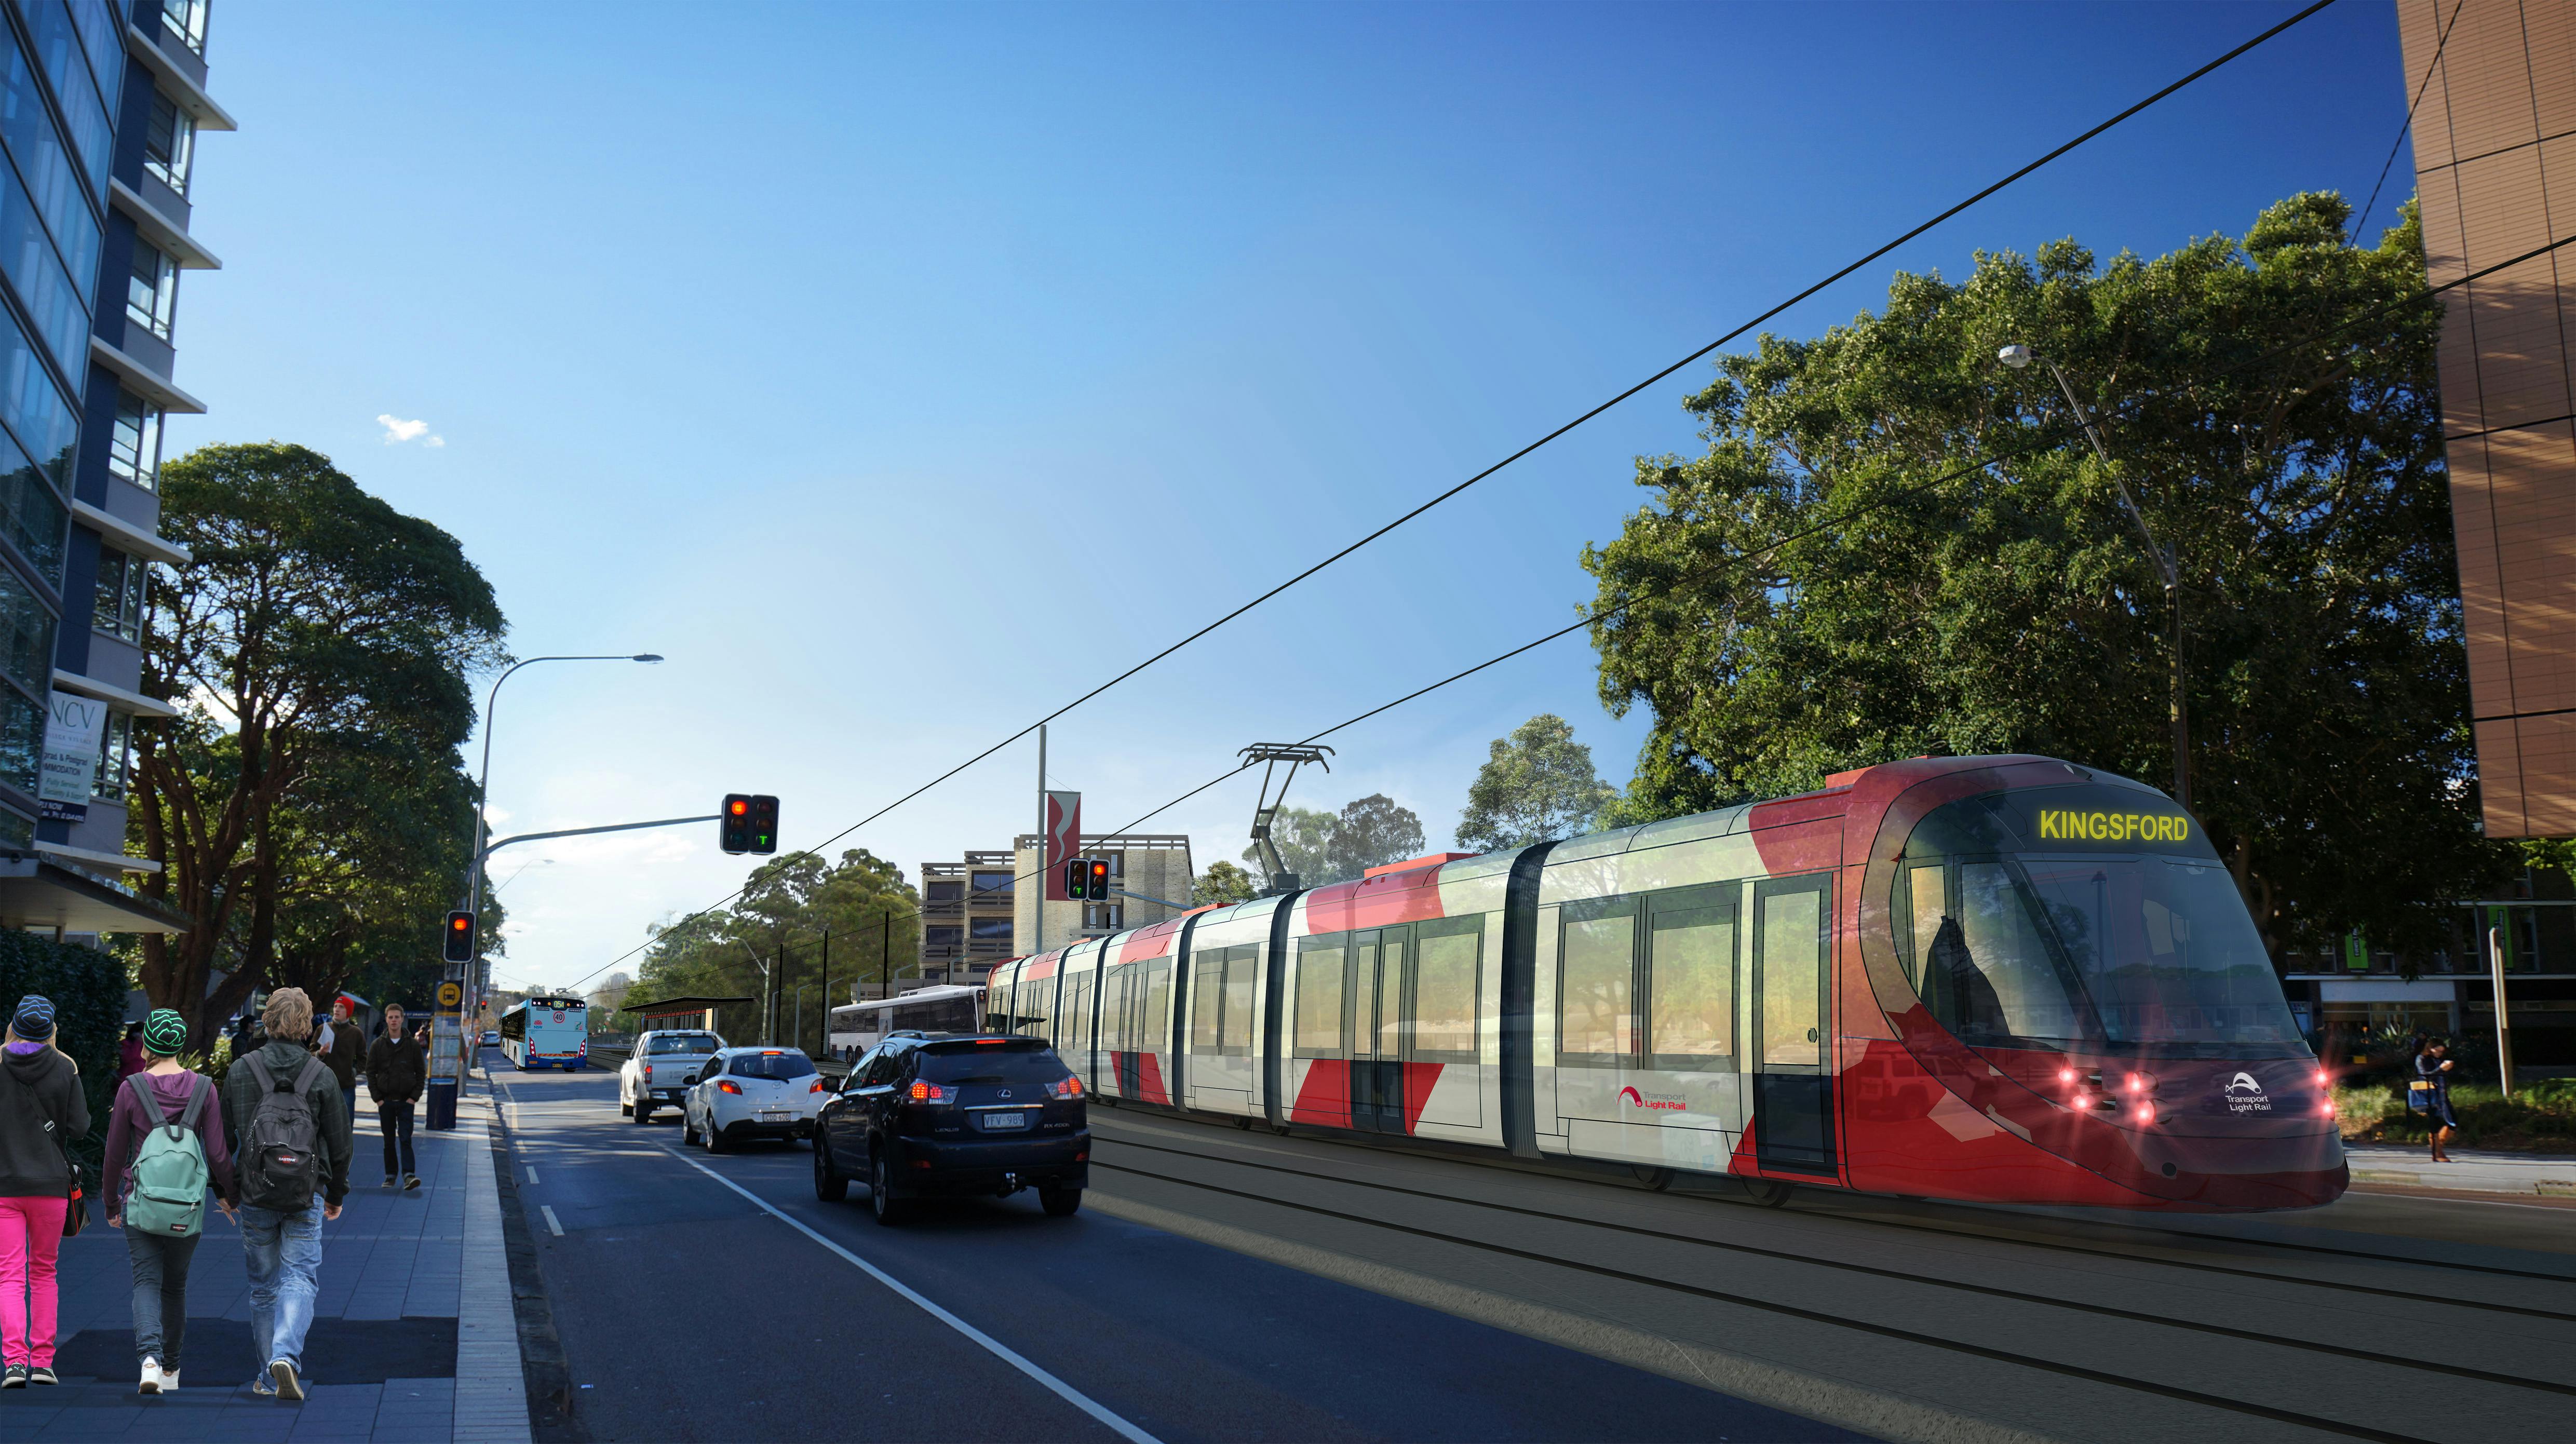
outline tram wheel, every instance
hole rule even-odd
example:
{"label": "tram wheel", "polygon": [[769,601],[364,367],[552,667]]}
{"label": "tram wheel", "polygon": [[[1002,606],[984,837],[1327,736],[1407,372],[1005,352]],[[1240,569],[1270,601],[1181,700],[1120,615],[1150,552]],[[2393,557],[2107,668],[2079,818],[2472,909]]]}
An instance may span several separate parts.
{"label": "tram wheel", "polygon": [[1764,1179],[1750,1179],[1746,1181],[1747,1191],[1753,1202],[1760,1206],[1774,1208],[1783,1206],[1788,1200],[1796,1185],[1788,1181]]}
{"label": "tram wheel", "polygon": [[1675,1171],[1668,1167],[1652,1167],[1644,1165],[1632,1165],[1632,1173],[1644,1187],[1657,1192],[1667,1191],[1676,1178]]}

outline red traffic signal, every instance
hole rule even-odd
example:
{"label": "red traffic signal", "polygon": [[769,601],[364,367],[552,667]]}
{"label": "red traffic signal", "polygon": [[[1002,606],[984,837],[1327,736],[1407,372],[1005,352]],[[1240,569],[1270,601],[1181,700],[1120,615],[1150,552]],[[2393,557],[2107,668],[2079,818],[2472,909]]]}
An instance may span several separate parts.
{"label": "red traffic signal", "polygon": [[1092,859],[1087,864],[1089,883],[1088,899],[1095,901],[1107,901],[1111,895],[1108,861],[1101,859]]}
{"label": "red traffic signal", "polygon": [[443,960],[452,963],[472,962],[475,954],[475,916],[471,912],[459,910],[448,914],[443,943]]}
{"label": "red traffic signal", "polygon": [[719,848],[728,853],[770,854],[776,851],[779,799],[770,795],[728,794],[724,799],[719,816]]}

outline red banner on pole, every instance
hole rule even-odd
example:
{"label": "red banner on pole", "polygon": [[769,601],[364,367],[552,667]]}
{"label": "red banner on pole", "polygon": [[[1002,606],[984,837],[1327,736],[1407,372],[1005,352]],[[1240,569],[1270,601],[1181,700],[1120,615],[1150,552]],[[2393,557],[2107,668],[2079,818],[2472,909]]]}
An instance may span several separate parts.
{"label": "red banner on pole", "polygon": [[1064,866],[1081,855],[1081,794],[1076,791],[1051,791],[1046,792],[1047,828],[1043,842],[1044,900],[1071,901],[1064,887]]}

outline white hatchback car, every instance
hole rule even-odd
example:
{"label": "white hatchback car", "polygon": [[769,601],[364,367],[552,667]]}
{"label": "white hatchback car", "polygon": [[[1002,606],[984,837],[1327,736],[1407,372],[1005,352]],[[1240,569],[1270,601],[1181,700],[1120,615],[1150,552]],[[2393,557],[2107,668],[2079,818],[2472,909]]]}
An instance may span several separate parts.
{"label": "white hatchback car", "polygon": [[683,1100],[684,1143],[703,1143],[712,1152],[722,1152],[748,1137],[811,1138],[818,1112],[831,1090],[809,1057],[798,1048],[730,1047],[719,1050],[700,1071]]}

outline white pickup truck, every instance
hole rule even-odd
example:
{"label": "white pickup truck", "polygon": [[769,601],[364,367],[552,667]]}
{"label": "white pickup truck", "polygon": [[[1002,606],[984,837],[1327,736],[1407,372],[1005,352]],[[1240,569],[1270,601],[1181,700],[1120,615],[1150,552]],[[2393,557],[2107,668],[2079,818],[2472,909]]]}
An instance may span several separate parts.
{"label": "white pickup truck", "polygon": [[704,1030],[657,1030],[641,1033],[619,1074],[620,1111],[639,1124],[648,1123],[658,1105],[680,1106],[693,1077],[726,1043],[720,1035]]}

